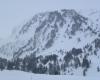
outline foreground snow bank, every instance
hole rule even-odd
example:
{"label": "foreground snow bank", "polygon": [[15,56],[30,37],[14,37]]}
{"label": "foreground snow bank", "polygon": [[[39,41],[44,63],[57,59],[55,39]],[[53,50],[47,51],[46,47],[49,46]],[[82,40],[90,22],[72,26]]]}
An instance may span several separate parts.
{"label": "foreground snow bank", "polygon": [[57,75],[48,75],[36,74],[28,73],[20,71],[10,71],[6,70],[4,71],[0,71],[0,80],[100,80],[100,75],[96,76],[92,77],[94,76],[88,76],[84,77],[82,76],[78,76],[64,75],[59,75],[61,76]]}

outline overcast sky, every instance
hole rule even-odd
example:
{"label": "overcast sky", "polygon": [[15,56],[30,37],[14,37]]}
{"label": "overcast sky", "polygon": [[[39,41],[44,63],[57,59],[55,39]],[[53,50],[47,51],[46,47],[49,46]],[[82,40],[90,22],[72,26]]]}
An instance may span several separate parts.
{"label": "overcast sky", "polygon": [[30,18],[36,13],[49,10],[60,9],[64,8],[69,9],[69,8],[72,9],[70,8],[75,9],[99,9],[100,7],[100,0],[0,0],[0,38],[5,38],[10,35],[13,28],[19,25],[25,21]]}

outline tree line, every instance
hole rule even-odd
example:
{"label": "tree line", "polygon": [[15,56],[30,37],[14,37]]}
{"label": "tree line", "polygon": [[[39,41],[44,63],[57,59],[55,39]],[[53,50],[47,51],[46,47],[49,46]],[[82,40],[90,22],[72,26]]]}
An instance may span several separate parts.
{"label": "tree line", "polygon": [[[82,64],[77,56],[82,53],[82,50],[81,49],[77,49],[73,48],[71,51],[67,52],[66,53],[63,59],[58,59],[58,56],[56,54],[48,55],[44,57],[41,55],[37,57],[36,58],[36,54],[31,54],[30,56],[26,56],[26,57],[22,59],[23,58],[18,58],[10,60],[4,59],[5,58],[0,58],[0,70],[5,70],[3,69],[12,70],[19,70],[23,71],[30,72],[38,74],[38,73],[41,74],[47,74],[56,75],[60,75],[62,70],[62,72],[65,72],[66,70],[66,68],[70,67],[74,67],[76,70],[78,67],[82,67],[84,69],[83,74],[84,75],[86,75],[86,70],[89,68],[90,64],[87,58],[85,57],[84,56]],[[75,61],[74,62],[74,64],[70,64],[71,60]]]}

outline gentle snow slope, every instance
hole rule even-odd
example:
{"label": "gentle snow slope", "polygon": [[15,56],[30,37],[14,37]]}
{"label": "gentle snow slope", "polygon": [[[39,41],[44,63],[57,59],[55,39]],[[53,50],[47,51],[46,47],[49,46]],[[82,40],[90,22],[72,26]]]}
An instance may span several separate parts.
{"label": "gentle snow slope", "polygon": [[88,76],[85,77],[81,76],[75,76],[71,75],[73,76],[69,75],[49,75],[35,74],[29,73],[18,71],[10,71],[6,70],[4,71],[0,71],[0,80],[99,80],[100,75],[91,77],[90,75],[90,77]]}

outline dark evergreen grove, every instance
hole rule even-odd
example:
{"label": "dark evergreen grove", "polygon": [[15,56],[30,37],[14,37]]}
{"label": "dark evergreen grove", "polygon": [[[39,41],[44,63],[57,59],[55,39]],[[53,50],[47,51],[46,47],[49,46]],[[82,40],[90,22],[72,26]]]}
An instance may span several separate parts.
{"label": "dark evergreen grove", "polygon": [[[81,49],[77,49],[73,48],[72,50],[66,53],[63,59],[62,61],[62,59],[58,59],[58,56],[56,54],[48,55],[44,57],[41,55],[37,57],[36,58],[36,54],[32,54],[29,56],[24,57],[26,58],[20,59],[22,58],[17,58],[9,61],[6,59],[0,58],[0,70],[5,70],[3,69],[12,70],[19,70],[23,71],[30,72],[38,74],[38,73],[41,74],[47,74],[56,75],[60,75],[62,70],[63,72],[67,70],[65,69],[69,67],[74,67],[75,69],[79,67],[85,68],[84,72],[85,71],[84,73],[83,71],[83,75],[85,75],[86,70],[88,69],[90,64],[88,60],[85,58],[87,57],[83,58],[83,62],[81,63],[78,57],[78,55],[82,53],[82,50]],[[74,62],[74,64],[69,64],[71,61],[72,59]]]}

